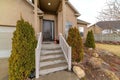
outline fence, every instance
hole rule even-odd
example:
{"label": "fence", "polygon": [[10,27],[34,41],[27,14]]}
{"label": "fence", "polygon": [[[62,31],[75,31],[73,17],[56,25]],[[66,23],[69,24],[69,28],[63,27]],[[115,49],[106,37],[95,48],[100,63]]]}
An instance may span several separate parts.
{"label": "fence", "polygon": [[107,41],[120,42],[120,34],[94,34],[95,40],[96,41],[102,41],[100,42],[104,41]]}

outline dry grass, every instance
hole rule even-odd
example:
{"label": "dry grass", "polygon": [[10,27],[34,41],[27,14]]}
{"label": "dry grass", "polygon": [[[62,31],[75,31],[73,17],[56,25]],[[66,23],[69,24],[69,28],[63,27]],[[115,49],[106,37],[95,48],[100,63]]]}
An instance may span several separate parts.
{"label": "dry grass", "polygon": [[101,44],[97,43],[96,46],[96,48],[106,50],[113,53],[118,56],[120,57],[120,45],[115,45],[105,44]]}

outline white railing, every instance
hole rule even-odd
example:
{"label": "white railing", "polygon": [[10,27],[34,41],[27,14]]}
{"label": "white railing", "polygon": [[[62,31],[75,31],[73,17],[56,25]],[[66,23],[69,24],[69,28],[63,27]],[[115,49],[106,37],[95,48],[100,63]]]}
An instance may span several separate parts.
{"label": "white railing", "polygon": [[71,48],[68,44],[65,39],[60,32],[59,37],[59,39],[60,45],[62,49],[63,52],[68,64],[68,70],[71,71]]}
{"label": "white railing", "polygon": [[42,32],[41,32],[37,35],[40,35],[38,37],[38,41],[37,46],[35,50],[35,62],[36,74],[36,78],[39,78],[40,65],[40,55],[42,43]]}

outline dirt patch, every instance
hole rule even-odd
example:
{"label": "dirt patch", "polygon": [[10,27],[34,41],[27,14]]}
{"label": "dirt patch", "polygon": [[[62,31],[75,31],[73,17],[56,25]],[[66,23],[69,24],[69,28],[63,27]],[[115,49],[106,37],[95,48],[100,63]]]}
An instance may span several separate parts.
{"label": "dirt patch", "polygon": [[[86,52],[84,59],[82,63],[79,64],[84,66],[84,68],[86,75],[86,80],[113,80],[109,78],[107,74],[106,76],[104,69],[105,71],[105,69],[113,72],[114,74],[115,72],[115,74],[120,80],[120,58],[119,57],[114,55],[111,53],[107,51],[98,49],[96,50],[89,51],[85,49],[85,54]],[[87,64],[89,60],[92,56],[92,53],[95,53],[93,52],[98,53],[100,59],[101,58],[104,62],[102,63],[102,67],[97,69],[93,69],[92,67]]]}

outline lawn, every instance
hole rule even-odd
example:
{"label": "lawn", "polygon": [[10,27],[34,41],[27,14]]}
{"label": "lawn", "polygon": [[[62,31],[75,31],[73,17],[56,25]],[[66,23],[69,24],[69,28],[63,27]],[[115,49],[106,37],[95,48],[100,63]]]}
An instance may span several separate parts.
{"label": "lawn", "polygon": [[114,54],[120,57],[120,45],[114,45],[106,44],[102,44],[96,43],[96,48],[106,50],[113,53]]}

